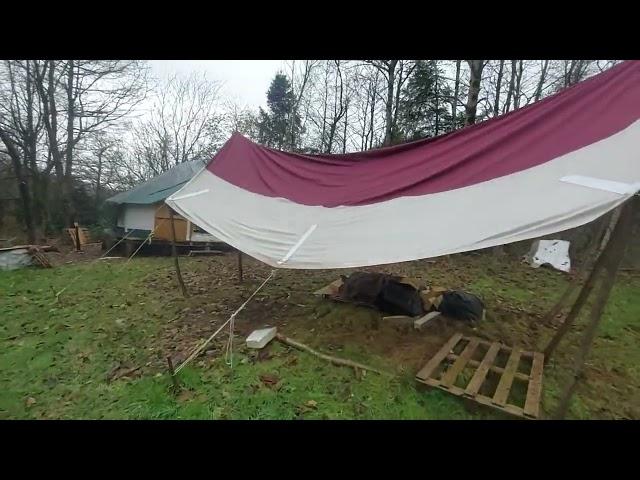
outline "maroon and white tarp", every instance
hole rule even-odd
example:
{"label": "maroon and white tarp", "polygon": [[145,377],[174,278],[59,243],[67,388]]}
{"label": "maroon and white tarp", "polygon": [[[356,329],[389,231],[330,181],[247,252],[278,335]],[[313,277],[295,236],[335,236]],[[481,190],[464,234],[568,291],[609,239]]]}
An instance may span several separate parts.
{"label": "maroon and white tarp", "polygon": [[640,61],[628,61],[536,103],[485,122],[438,137],[390,147],[343,155],[307,155],[278,151],[254,143],[235,133],[206,167],[187,184],[167,199],[167,203],[182,215],[225,242],[270,265],[291,268],[334,268],[373,265],[420,259],[488,247],[541,236],[579,226],[593,220],[622,203],[640,189]]}

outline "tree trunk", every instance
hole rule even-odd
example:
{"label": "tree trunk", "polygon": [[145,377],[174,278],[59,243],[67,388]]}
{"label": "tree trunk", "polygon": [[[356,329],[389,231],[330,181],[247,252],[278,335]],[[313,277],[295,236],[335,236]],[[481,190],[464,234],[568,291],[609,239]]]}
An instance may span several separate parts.
{"label": "tree trunk", "polygon": [[542,68],[539,81],[536,90],[535,97],[535,101],[539,101],[541,97],[542,93],[542,89],[543,89],[549,63],[549,60],[544,60],[543,65],[542,63]]}
{"label": "tree trunk", "polygon": [[374,127],[375,111],[376,97],[376,93],[378,78],[378,71],[375,77],[371,84],[371,96],[372,100],[371,103],[370,126],[369,132],[371,136],[370,138],[369,149],[372,149],[374,144]]}
{"label": "tree trunk", "polygon": [[323,152],[325,151],[325,142],[327,119],[328,97],[328,68],[325,72],[325,90],[324,94],[323,117],[320,151]]}
{"label": "tree trunk", "polygon": [[100,204],[101,185],[102,167],[102,160],[104,153],[103,149],[98,152],[97,158],[98,162],[96,179],[95,202],[95,206],[96,212],[98,211]]}
{"label": "tree trunk", "polygon": [[467,102],[465,110],[465,126],[471,125],[475,124],[478,99],[479,95],[482,71],[484,66],[484,60],[467,60],[470,68],[470,82]]}
{"label": "tree trunk", "polygon": [[507,97],[503,113],[508,113],[511,107],[511,102],[513,94],[515,87],[516,69],[517,61],[512,59],[511,64],[511,75],[510,82],[508,90]]}
{"label": "tree trunk", "polygon": [[346,152],[347,140],[347,136],[348,116],[348,103],[346,104],[345,113],[345,117],[343,135],[343,144],[342,153],[345,154]]}
{"label": "tree trunk", "polygon": [[31,61],[27,61],[25,69],[26,73],[25,81],[27,121],[25,136],[24,161],[25,168],[29,171],[31,180],[30,191],[31,189],[31,220],[35,242],[44,242],[46,229],[44,225],[44,212],[46,204],[45,198],[42,186],[47,179],[46,175],[41,173],[38,167],[37,149],[38,137],[38,128],[35,124],[34,119],[34,114],[39,108],[34,100],[35,95]]}
{"label": "tree trunk", "polygon": [[434,99],[435,103],[435,124],[434,135],[437,136],[439,135],[440,118],[439,119],[440,114],[439,110],[440,104],[439,99],[440,101],[439,94],[439,75],[437,61],[434,63],[435,67],[435,75],[434,79],[435,83]]}
{"label": "tree trunk", "polygon": [[500,65],[498,73],[496,88],[495,99],[494,103],[493,116],[498,116],[500,112],[499,108],[500,102],[501,87],[503,75],[504,65],[505,61],[500,59]]}
{"label": "tree trunk", "polygon": [[42,71],[36,64],[34,72],[36,80],[36,86],[40,96],[43,113],[43,118],[48,140],[49,153],[57,181],[55,186],[57,195],[48,210],[53,211],[64,211],[64,202],[62,188],[64,177],[64,172],[61,154],[57,138],[58,130],[57,117],[58,115],[55,96],[56,88],[55,72],[56,62],[53,60],[48,60],[42,67]]}
{"label": "tree trunk", "polygon": [[383,145],[387,146],[391,144],[392,138],[393,118],[392,118],[394,98],[395,70],[397,60],[390,60],[387,66],[387,93],[385,119],[385,135]]}
{"label": "tree trunk", "polygon": [[454,88],[454,93],[452,101],[452,114],[453,130],[457,129],[457,105],[459,92],[460,76],[461,64],[461,60],[456,60],[456,74]]}
{"label": "tree trunk", "polygon": [[519,60],[516,78],[514,94],[513,100],[514,104],[514,110],[518,109],[520,105],[521,87],[521,83],[523,71],[523,60]]}
{"label": "tree trunk", "polygon": [[72,170],[73,160],[74,138],[75,104],[74,106],[74,60],[68,60],[67,85],[67,133],[65,157],[65,166],[63,186],[63,196],[66,206],[65,211],[67,224],[72,226],[75,221],[75,207],[72,196],[73,188]]}
{"label": "tree trunk", "polygon": [[33,223],[29,187],[27,180],[22,169],[20,153],[7,133],[0,127],[0,138],[6,147],[12,162],[13,167],[17,182],[23,209],[23,217],[27,233],[28,243],[33,243],[36,237]]}
{"label": "tree trunk", "polygon": [[590,311],[588,324],[582,339],[580,347],[575,359],[572,377],[562,393],[557,411],[554,415],[554,419],[563,419],[568,411],[570,400],[583,373],[586,359],[592,346],[606,305],[617,276],[617,272],[625,252],[627,244],[631,236],[634,208],[634,199],[632,198],[623,208],[618,221],[605,250],[602,255],[605,274],[600,281],[599,288]]}
{"label": "tree trunk", "polygon": [[[397,75],[398,80],[394,95],[395,95],[392,123],[391,134],[391,138],[390,145],[395,139],[397,128],[397,120],[400,101],[401,88],[404,81],[403,77],[404,69],[404,62],[400,60],[400,68]],[[409,75],[410,73],[406,74]]]}

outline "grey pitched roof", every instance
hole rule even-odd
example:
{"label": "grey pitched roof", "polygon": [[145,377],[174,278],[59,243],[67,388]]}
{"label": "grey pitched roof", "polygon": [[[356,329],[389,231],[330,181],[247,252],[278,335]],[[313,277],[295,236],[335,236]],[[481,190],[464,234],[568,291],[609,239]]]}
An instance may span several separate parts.
{"label": "grey pitched roof", "polygon": [[178,190],[205,166],[205,162],[196,160],[179,164],[171,169],[139,185],[128,191],[120,193],[106,200],[108,202],[119,204],[152,204],[163,200]]}

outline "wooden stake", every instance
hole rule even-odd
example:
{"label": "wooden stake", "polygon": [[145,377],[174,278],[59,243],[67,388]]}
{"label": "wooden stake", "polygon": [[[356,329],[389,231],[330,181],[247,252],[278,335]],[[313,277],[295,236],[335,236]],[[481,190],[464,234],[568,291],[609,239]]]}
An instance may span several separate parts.
{"label": "wooden stake", "polygon": [[599,288],[590,311],[589,321],[582,339],[580,347],[575,359],[572,377],[562,393],[558,407],[553,416],[554,419],[563,419],[568,411],[570,400],[577,386],[578,382],[583,375],[585,362],[596,335],[597,329],[601,321],[603,312],[608,300],[615,281],[618,270],[623,258],[627,244],[632,232],[633,208],[633,200],[625,204],[605,250],[602,255],[605,274],[600,280]]}
{"label": "wooden stake", "polygon": [[167,356],[167,360],[169,371],[173,385],[174,388],[177,392],[179,389],[179,385],[173,365],[172,361],[170,356]]}
{"label": "wooden stake", "polygon": [[182,291],[183,297],[187,298],[189,296],[185,285],[182,277],[177,254],[176,243],[176,235],[175,230],[173,210],[168,207],[169,212],[170,216],[172,236],[172,255],[174,259],[175,266],[178,282]]}
{"label": "wooden stake", "polygon": [[243,281],[243,268],[242,259],[243,255],[241,251],[238,251],[238,273],[239,283],[242,283]]}

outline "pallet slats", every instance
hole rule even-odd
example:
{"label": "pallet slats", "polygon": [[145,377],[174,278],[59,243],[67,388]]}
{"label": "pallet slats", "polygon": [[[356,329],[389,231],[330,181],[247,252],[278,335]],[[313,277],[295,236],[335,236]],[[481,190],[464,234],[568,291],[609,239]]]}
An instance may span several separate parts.
{"label": "pallet slats", "polygon": [[[514,378],[520,380],[524,382],[528,382],[530,377],[528,374],[524,374],[519,372],[515,372]],[[504,368],[498,367],[494,365],[490,365],[489,371],[491,371],[501,375],[504,373]],[[474,367],[479,367],[481,362],[471,359],[470,359],[467,366]],[[452,362],[456,360],[457,356],[452,354],[451,354],[446,358]],[[500,348],[505,348],[504,346]]]}
{"label": "pallet slats", "polygon": [[471,339],[461,354],[450,368],[446,372],[442,378],[441,383],[443,387],[450,388],[464,368],[478,346],[478,339]]}
{"label": "pallet slats", "polygon": [[541,382],[544,363],[544,357],[542,354],[535,352],[533,358],[531,376],[527,391],[527,395],[524,408],[524,415],[537,418],[539,414],[539,406],[542,387]]}
{"label": "pallet slats", "polygon": [[508,361],[493,398],[493,402],[503,407],[507,402],[508,396],[514,379],[514,375],[517,371],[521,355],[521,351],[517,348],[512,350],[512,351]]}
{"label": "pallet slats", "polygon": [[472,396],[476,396],[489,371],[489,370],[495,359],[500,349],[500,345],[494,342],[490,347],[487,353],[475,373],[465,391],[465,395]]}
{"label": "pallet slats", "polygon": [[453,335],[450,339],[422,369],[418,372],[417,377],[420,379],[425,379],[429,378],[439,365],[446,357],[462,338],[462,334],[458,333],[458,334]]}
{"label": "pallet slats", "polygon": [[[521,418],[538,418],[542,386],[542,379],[544,364],[544,357],[542,353],[525,351],[518,348],[511,348],[497,342],[492,343],[475,337],[465,337],[460,334],[454,334],[416,375],[416,380],[431,387],[443,389],[449,393],[463,397],[470,401],[499,410]],[[509,403],[509,394],[515,378],[527,383],[527,393],[524,407]],[[488,376],[490,371],[500,375],[498,385],[492,398],[479,393]],[[468,367],[477,368],[466,387],[462,388],[455,385],[456,379],[463,370]],[[493,365],[501,349],[510,353],[505,369]],[[531,371],[528,375],[517,371],[521,358],[530,358],[532,363]],[[480,345],[489,346],[483,359],[479,362],[471,358]],[[452,362],[439,379],[434,377],[434,373],[438,371],[438,367],[447,360]],[[451,352],[462,339],[468,343],[459,356]]]}

